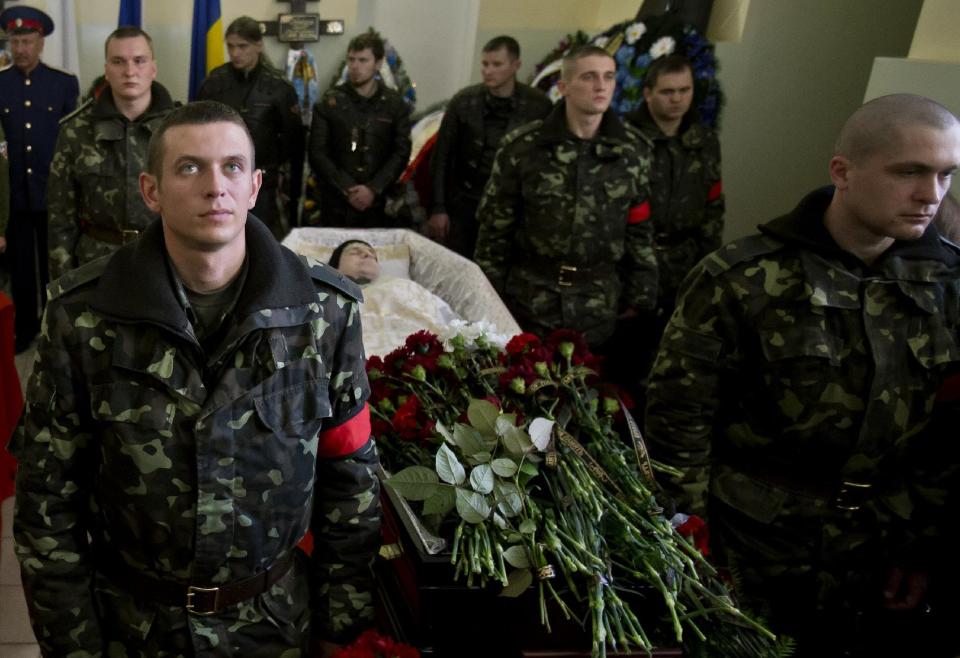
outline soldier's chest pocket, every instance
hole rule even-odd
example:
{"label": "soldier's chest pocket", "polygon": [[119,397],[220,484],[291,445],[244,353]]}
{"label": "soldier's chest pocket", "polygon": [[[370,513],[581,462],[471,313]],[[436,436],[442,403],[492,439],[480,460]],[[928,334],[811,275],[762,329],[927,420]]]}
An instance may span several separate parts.
{"label": "soldier's chest pocket", "polygon": [[624,207],[638,197],[637,192],[636,181],[630,177],[619,177],[609,180],[603,180],[600,185],[599,195],[604,201],[616,205],[621,203]]}
{"label": "soldier's chest pocket", "polygon": [[131,382],[116,382],[108,384],[92,386],[90,390],[90,412],[93,420],[105,428],[110,428],[114,436],[125,442],[145,443],[159,436],[168,436],[172,428],[177,407],[175,402],[163,392]]}
{"label": "soldier's chest pocket", "polygon": [[932,316],[926,319],[913,318],[907,333],[906,342],[911,354],[925,376],[938,381],[942,376],[960,373],[960,352],[955,331],[944,325],[940,316]]}
{"label": "soldier's chest pocket", "polygon": [[329,397],[329,378],[324,377],[295,383],[285,383],[279,386],[268,387],[267,391],[253,398],[254,407],[259,421],[278,438],[293,441],[305,440],[312,441],[317,435],[324,420],[332,415],[332,407]]}
{"label": "soldier's chest pocket", "polygon": [[764,361],[761,366],[764,383],[771,394],[778,397],[787,392],[801,399],[818,399],[825,382],[836,381],[838,375],[846,366],[846,351],[842,340],[816,321],[765,328],[759,331],[762,351]]}
{"label": "soldier's chest pocket", "polygon": [[96,160],[88,159],[81,159],[76,165],[76,175],[80,180],[99,181],[104,178],[115,178],[119,172],[119,166],[114,157],[110,153],[110,149],[104,149],[105,157]]}
{"label": "soldier's chest pocket", "polygon": [[242,115],[248,126],[252,124],[259,124],[267,121],[271,112],[272,106],[269,102],[251,102],[243,110]]}

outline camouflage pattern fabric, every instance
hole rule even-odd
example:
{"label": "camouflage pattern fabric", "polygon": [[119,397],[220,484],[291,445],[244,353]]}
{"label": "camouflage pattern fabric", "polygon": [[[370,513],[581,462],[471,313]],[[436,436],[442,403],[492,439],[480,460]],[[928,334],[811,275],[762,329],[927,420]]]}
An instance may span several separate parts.
{"label": "camouflage pattern fabric", "polygon": [[[504,137],[478,211],[479,231],[475,259],[525,330],[544,331],[563,326],[584,332],[591,344],[599,344],[612,334],[619,306],[652,309],[656,300],[656,265],[651,224],[645,218],[650,162],[647,142],[631,128],[623,126],[612,112],[605,113],[597,137],[591,141],[576,139],[565,125],[565,102],[560,102],[546,119],[529,123]],[[560,266],[578,268],[565,283],[560,283]]]}
{"label": "camouflage pattern fabric", "polygon": [[0,237],[4,236],[9,219],[10,213],[10,192],[9,169],[8,148],[2,125],[0,125]]}
{"label": "camouflage pattern fabric", "polygon": [[50,170],[48,190],[49,228],[49,267],[52,280],[74,268],[115,251],[121,245],[99,240],[82,232],[82,226],[89,225],[119,233],[124,230],[141,231],[157,217],[144,205],[139,188],[139,174],[146,169],[147,146],[151,135],[174,104],[167,90],[155,81],[151,88],[151,103],[146,112],[134,121],[128,121],[116,108],[108,86],[97,99],[63,120]]}
{"label": "camouflage pattern fabric", "polygon": [[[411,149],[409,109],[400,94],[381,83],[371,97],[361,97],[348,82],[328,90],[314,106],[312,117],[308,151],[309,164],[317,181],[320,201],[319,218],[311,219],[309,223],[327,226],[364,228],[392,225],[384,214],[385,192],[396,182],[407,166]],[[363,212],[356,211],[346,200],[347,189],[358,184],[367,185],[376,195],[373,205]]]}
{"label": "camouflage pattern fabric", "polygon": [[[19,460],[14,535],[33,626],[45,656],[300,656],[310,637],[346,641],[372,620],[371,563],[379,543],[378,456],[369,436],[353,453],[338,455],[325,437],[364,411],[369,389],[365,374],[357,288],[324,265],[309,263],[278,245],[264,225],[252,217],[247,222],[248,267],[245,281],[218,348],[204,355],[172,287],[159,221],[149,226],[139,242],[69,273],[53,285],[33,375],[28,385],[26,413],[12,446]],[[204,586],[236,582],[296,552],[296,566],[268,591],[210,616],[189,615],[184,608],[142,600],[96,571],[95,559],[113,559],[152,578]],[[317,544],[310,564],[294,547],[311,527]]]}
{"label": "camouflage pattern fabric", "polygon": [[709,127],[697,121],[695,110],[688,112],[676,137],[666,137],[644,104],[639,110],[625,117],[653,143],[650,182],[650,205],[659,273],[658,307],[664,309],[667,315],[672,311],[678,289],[685,276],[703,257],[721,246],[725,204],[722,190],[720,145],[716,133]]}
{"label": "camouflage pattern fabric", "polygon": [[708,517],[719,561],[732,566],[741,578],[741,593],[749,603],[772,616],[775,628],[799,634],[825,630],[810,620],[820,610],[824,620],[847,624],[870,602],[879,607],[882,580],[890,567],[925,568],[939,531],[929,520],[942,515],[945,476],[957,463],[942,459],[947,442],[926,432],[936,394],[945,376],[960,366],[956,335],[960,314],[960,250],[940,239],[932,226],[921,240],[896,243],[870,267],[838,248],[821,222],[833,192],[823,189],[805,198],[793,213],[761,227],[762,233],[731,243],[705,258],[686,279],[675,311],[665,331],[650,380],[645,430],[653,457],[680,468],[684,476],[661,482],[682,511]]}

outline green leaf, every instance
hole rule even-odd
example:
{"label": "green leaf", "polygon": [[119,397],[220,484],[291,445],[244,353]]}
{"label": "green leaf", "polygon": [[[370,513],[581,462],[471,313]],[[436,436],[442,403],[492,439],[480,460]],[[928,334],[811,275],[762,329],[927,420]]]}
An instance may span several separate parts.
{"label": "green leaf", "polygon": [[474,399],[470,403],[468,407],[467,414],[470,423],[481,435],[488,436],[494,436],[496,433],[496,422],[499,415],[499,411],[496,406],[486,400]]}
{"label": "green leaf", "polygon": [[524,534],[535,534],[537,527],[535,521],[531,519],[526,519],[521,522],[519,528],[520,532]]}
{"label": "green leaf", "polygon": [[518,466],[514,460],[507,458],[499,458],[492,461],[491,466],[494,473],[501,477],[512,477],[518,472]]}
{"label": "green leaf", "polygon": [[461,485],[465,481],[466,473],[464,468],[450,448],[444,443],[440,447],[436,455],[435,462],[436,472],[443,481],[455,485]]}
{"label": "green leaf", "polygon": [[490,461],[493,455],[488,451],[482,451],[475,453],[471,456],[473,463],[486,463]]}
{"label": "green leaf", "polygon": [[516,418],[515,414],[503,414],[498,416],[495,422],[495,429],[497,436],[503,437],[504,434],[516,425]]}
{"label": "green leaf", "polygon": [[478,493],[462,488],[458,487],[455,492],[456,498],[456,508],[461,517],[468,522],[476,524],[481,523],[491,514],[492,507],[484,496]]}
{"label": "green leaf", "polygon": [[444,440],[450,443],[455,444],[453,433],[442,423],[438,421],[435,425],[435,430],[442,436]]}
{"label": "green leaf", "polygon": [[513,455],[520,456],[532,450],[533,446],[527,433],[521,429],[516,427],[511,427],[502,435],[501,439],[506,450]]}
{"label": "green leaf", "polygon": [[517,486],[511,482],[505,481],[497,481],[496,486],[497,509],[505,516],[509,518],[517,516],[523,510],[523,501],[521,493]]}
{"label": "green leaf", "polygon": [[541,417],[539,417],[530,422],[529,429],[529,434],[532,442],[537,449],[542,452],[546,451],[551,441],[554,421]]}
{"label": "green leaf", "polygon": [[453,443],[458,446],[464,455],[471,456],[484,450],[484,447],[479,434],[476,430],[468,425],[458,423],[454,426],[453,437]]}
{"label": "green leaf", "polygon": [[504,551],[503,556],[506,561],[512,566],[518,569],[527,568],[531,566],[528,557],[527,551],[525,547],[521,545],[514,545]]}
{"label": "green leaf", "polygon": [[539,470],[537,466],[529,461],[525,461],[520,468],[521,472],[531,477],[535,476],[539,474]]}
{"label": "green leaf", "polygon": [[493,490],[494,484],[494,475],[491,467],[485,464],[481,464],[473,468],[470,475],[470,484],[473,489],[479,493],[484,494],[488,494]]}
{"label": "green leaf", "polygon": [[501,530],[506,530],[508,526],[506,520],[498,513],[494,511],[493,516],[494,525]]}
{"label": "green leaf", "polygon": [[439,486],[434,494],[424,501],[423,514],[426,515],[435,514],[444,515],[451,511],[455,506],[456,495],[452,487]]}
{"label": "green leaf", "polygon": [[386,481],[387,485],[392,487],[397,493],[407,500],[416,501],[425,500],[433,496],[440,487],[437,473],[433,470],[423,466],[411,466],[400,471]]}
{"label": "green leaf", "polygon": [[512,571],[508,576],[508,585],[504,587],[499,596],[511,598],[515,598],[521,595],[533,582],[533,576],[531,570],[526,569]]}

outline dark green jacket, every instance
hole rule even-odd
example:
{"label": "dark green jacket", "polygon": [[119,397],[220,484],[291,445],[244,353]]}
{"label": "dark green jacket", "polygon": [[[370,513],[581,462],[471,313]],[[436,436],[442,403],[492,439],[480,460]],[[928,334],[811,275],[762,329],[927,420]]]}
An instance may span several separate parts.
{"label": "dark green jacket", "polygon": [[668,310],[672,310],[677,291],[686,274],[705,256],[721,245],[725,204],[722,187],[720,144],[716,134],[711,128],[697,121],[694,109],[686,115],[677,136],[667,138],[652,117],[644,104],[640,109],[625,118],[653,144],[650,180],[650,205],[659,272],[658,304]]}
{"label": "dark green jacket", "polygon": [[105,87],[98,99],[63,120],[50,169],[47,198],[49,214],[49,266],[52,280],[78,266],[115,251],[119,244],[102,241],[82,232],[82,225],[91,225],[118,233],[124,230],[141,231],[157,217],[144,203],[139,189],[139,174],[146,170],[148,140],[164,118],[175,106],[167,90],[155,81],[151,89],[151,104],[143,114],[132,122],[123,116],[115,106],[109,87]]}
{"label": "dark green jacket", "polygon": [[478,211],[479,230],[475,258],[521,325],[530,331],[563,327],[586,332],[591,343],[600,343],[612,334],[618,309],[624,305],[646,310],[655,306],[657,273],[647,201],[650,160],[645,140],[609,111],[604,115],[597,136],[591,140],[577,139],[566,127],[565,103],[561,101],[545,119],[528,124],[505,136]]}
{"label": "dark green jacket", "polygon": [[[865,527],[878,552],[912,546],[906,538],[927,534],[929,529],[916,527],[917,507],[942,504],[941,475],[955,465],[941,461],[935,474],[925,466],[954,441],[947,437],[930,437],[926,432],[936,394],[946,376],[960,367],[957,332],[960,321],[960,249],[940,238],[932,225],[918,241],[897,241],[870,267],[838,247],[822,224],[833,193],[828,188],[811,194],[791,213],[761,227],[761,233],[730,243],[700,262],[685,281],[650,377],[646,425],[652,456],[683,470],[683,476],[664,483],[683,511],[706,515],[709,500],[719,500],[756,523],[785,528],[814,519],[840,528]],[[833,504],[845,481],[869,485],[861,510],[853,516]],[[840,530],[830,537],[839,541],[862,542],[859,534]]]}
{"label": "dark green jacket", "polygon": [[[264,656],[293,655],[306,644],[308,625],[321,637],[344,641],[372,620],[371,562],[379,544],[378,463],[364,403],[368,395],[356,287],[324,265],[309,263],[278,244],[261,222],[250,216],[246,225],[248,271],[219,346],[207,354],[202,351],[168,268],[160,222],[152,223],[139,241],[61,278],[52,289],[34,372],[28,384],[25,418],[12,446],[20,463],[14,533],[34,630],[46,655],[141,655]],[[134,598],[125,583],[104,576],[94,560],[106,560],[157,579],[207,587],[243,579],[289,555],[311,527],[317,544],[310,564],[298,557],[294,568],[267,592],[210,616],[191,616],[182,608]]]}

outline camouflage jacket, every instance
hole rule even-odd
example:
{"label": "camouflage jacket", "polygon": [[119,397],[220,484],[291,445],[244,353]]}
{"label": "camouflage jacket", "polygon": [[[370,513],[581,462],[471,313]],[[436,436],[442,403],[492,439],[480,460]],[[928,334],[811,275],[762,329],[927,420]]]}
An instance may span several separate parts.
{"label": "camouflage jacket", "polygon": [[308,152],[310,165],[324,192],[342,196],[349,187],[358,184],[367,185],[380,197],[385,190],[398,179],[407,165],[411,149],[409,109],[398,93],[381,83],[370,98],[361,97],[348,82],[328,90],[314,106]]}
{"label": "camouflage jacket", "polygon": [[831,501],[850,495],[850,482],[868,485],[858,519],[908,533],[926,533],[926,528],[911,528],[916,507],[941,504],[944,493],[928,465],[948,442],[924,432],[942,379],[960,365],[956,331],[960,322],[960,250],[941,239],[932,226],[919,241],[898,241],[870,267],[837,247],[821,221],[833,193],[822,189],[807,196],[793,212],[760,228],[762,233],[730,243],[704,259],[686,279],[651,373],[646,421],[652,456],[681,469],[684,476],[666,481],[666,488],[683,510],[705,516],[709,496],[719,500],[755,521],[767,525],[815,515],[838,518],[850,516]]}
{"label": "camouflage jacket", "polygon": [[[497,144],[487,144],[485,124],[486,106],[490,93],[484,84],[476,84],[459,91],[447,105],[430,160],[432,203],[432,213],[448,212],[446,199],[460,195],[479,201],[490,172]],[[551,110],[551,103],[540,90],[517,82],[511,99],[512,110],[503,135],[531,121],[544,118]]]}
{"label": "camouflage jacket", "polygon": [[0,125],[0,237],[4,236],[9,219],[10,209],[10,195],[9,164],[6,139],[3,130],[2,125]]}
{"label": "camouflage jacket", "polygon": [[672,311],[677,291],[684,277],[704,256],[720,247],[723,233],[724,196],[722,192],[720,144],[716,134],[711,128],[697,121],[693,110],[687,114],[677,136],[672,138],[663,134],[645,106],[625,118],[645,135],[653,145],[653,163],[650,176],[650,205],[659,273],[658,305]]}
{"label": "camouflage jacket", "polygon": [[565,103],[561,101],[544,120],[532,122],[505,136],[478,211],[479,231],[475,259],[525,329],[542,330],[564,327],[586,332],[589,342],[600,343],[612,334],[619,305],[651,310],[655,304],[657,268],[654,253],[647,198],[650,163],[647,142],[631,128],[624,126],[610,110],[605,114],[595,140],[579,140],[566,128]]}
{"label": "camouflage jacket", "polygon": [[298,98],[291,82],[279,71],[261,62],[249,73],[241,72],[228,62],[210,72],[198,91],[197,100],[215,100],[227,104],[241,114],[254,140],[257,167],[263,169],[267,187],[276,185],[278,171],[282,169],[290,178],[285,191],[294,203],[299,199],[302,183],[305,135]]}
{"label": "camouflage jacket", "polygon": [[[372,619],[371,566],[379,541],[378,457],[369,435],[368,394],[356,286],[322,264],[310,263],[277,244],[263,224],[251,217],[247,223],[247,273],[217,349],[202,352],[169,269],[159,221],[150,225],[139,241],[57,280],[47,310],[34,373],[29,381],[25,417],[12,444],[19,463],[14,534],[33,626],[45,656],[299,656],[311,626],[318,637],[345,641]],[[186,585],[213,586],[243,579],[294,553],[296,565],[266,592],[209,616],[190,615],[185,608],[139,599],[96,567],[109,560],[150,577]],[[312,527],[316,543],[310,565],[294,547]]]}
{"label": "camouflage jacket", "polygon": [[90,225],[120,233],[124,230],[141,231],[157,217],[144,205],[139,188],[139,174],[146,169],[147,148],[150,136],[174,104],[167,90],[155,81],[151,89],[151,103],[146,112],[134,121],[129,121],[117,110],[108,86],[97,99],[63,120],[50,170],[47,199],[49,216],[49,266],[52,280],[74,268],[116,250],[120,245],[102,241],[82,233],[82,226]]}

